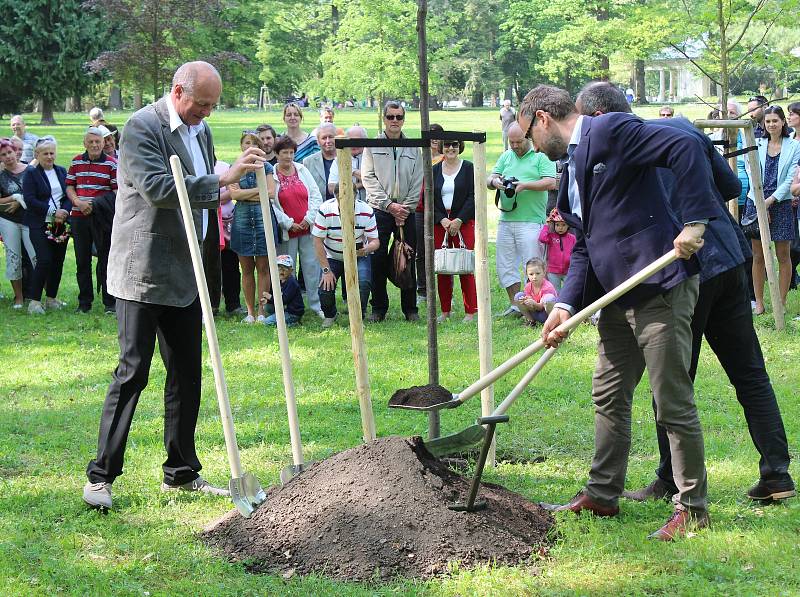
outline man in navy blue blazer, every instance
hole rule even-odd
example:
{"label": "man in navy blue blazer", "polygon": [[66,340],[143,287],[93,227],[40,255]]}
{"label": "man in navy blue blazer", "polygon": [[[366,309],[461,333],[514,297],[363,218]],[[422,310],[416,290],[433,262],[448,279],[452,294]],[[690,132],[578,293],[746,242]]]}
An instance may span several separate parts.
{"label": "man in navy blue blazer", "polygon": [[[599,322],[598,360],[593,378],[592,396],[595,406],[595,453],[586,486],[568,503],[561,506],[545,505],[551,510],[589,511],[606,517],[618,514],[618,500],[623,491],[630,446],[631,405],[635,388],[647,368],[658,410],[658,422],[666,428],[672,454],[673,471],[678,492],[673,498],[675,511],[666,524],[649,536],[666,541],[708,524],[706,501],[707,484],[702,433],[693,395],[693,384],[688,372],[692,346],[691,319],[698,294],[700,265],[695,254],[702,247],[705,224],[719,213],[710,189],[710,166],[700,141],[685,132],[643,121],[630,114],[609,114],[597,117],[580,116],[567,91],[542,84],[528,93],[520,107],[518,119],[537,149],[553,160],[566,158],[558,202],[559,212],[579,232],[567,277],[558,302],[543,326],[543,338],[549,346],[557,346],[566,335],[553,331],[572,314],[673,249],[680,258],[601,311]],[[670,168],[676,176],[680,200],[673,213],[655,168]],[[673,215],[679,212],[682,223]]]}
{"label": "man in navy blue blazer", "polygon": [[[689,375],[695,379],[703,335],[723,367],[742,407],[752,440],[760,456],[758,482],[746,492],[749,498],[763,502],[773,502],[793,497],[796,493],[794,483],[788,471],[790,460],[787,438],[778,403],[767,372],[759,341],[753,325],[744,260],[752,255],[749,243],[727,210],[724,201],[740,196],[741,182],[722,156],[716,151],[710,139],[683,117],[658,122],[663,125],[678,128],[697,137],[704,146],[711,165],[714,181],[712,189],[719,206],[719,216],[710,221],[704,237],[705,245],[698,256],[701,262],[699,295],[692,320],[693,345]],[[593,116],[613,112],[630,112],[630,107],[621,91],[607,82],[595,82],[586,86],[578,96],[576,104],[581,114]],[[660,460],[655,479],[645,488],[632,492],[624,492],[625,497],[641,501],[671,497],[677,492],[672,476],[671,455],[666,431],[657,424]],[[675,178],[669,170],[659,169],[658,174],[672,200],[677,202]]]}

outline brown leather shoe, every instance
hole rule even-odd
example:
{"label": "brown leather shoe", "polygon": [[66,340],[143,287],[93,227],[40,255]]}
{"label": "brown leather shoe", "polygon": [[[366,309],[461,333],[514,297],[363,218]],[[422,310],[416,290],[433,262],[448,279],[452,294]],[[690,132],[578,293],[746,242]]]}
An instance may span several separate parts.
{"label": "brown leather shoe", "polygon": [[710,523],[709,515],[706,511],[700,512],[692,512],[680,509],[676,509],[672,515],[662,527],[647,537],[663,541],[671,541],[675,539],[685,537],[688,532],[694,530],[708,527]]}
{"label": "brown leather shoe", "polygon": [[619,514],[619,506],[606,506],[596,503],[580,490],[571,501],[563,505],[540,503],[539,505],[544,509],[552,512],[571,511],[580,514],[583,510],[588,511],[599,517],[612,517]]}
{"label": "brown leather shoe", "polygon": [[677,492],[675,488],[666,483],[658,477],[648,485],[636,491],[623,491],[623,497],[636,501],[644,502],[650,500],[656,501],[664,499],[668,500]]}

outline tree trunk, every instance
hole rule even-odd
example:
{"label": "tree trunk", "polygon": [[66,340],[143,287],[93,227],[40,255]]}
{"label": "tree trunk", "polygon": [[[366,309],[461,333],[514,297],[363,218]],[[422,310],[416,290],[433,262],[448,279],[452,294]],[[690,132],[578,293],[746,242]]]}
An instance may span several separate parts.
{"label": "tree trunk", "polygon": [[634,92],[635,102],[638,104],[649,104],[646,96],[645,75],[645,61],[637,59],[635,62],[635,79]]}
{"label": "tree trunk", "polygon": [[331,4],[331,29],[333,34],[335,35],[339,27],[339,11],[337,6],[335,2]]}
{"label": "tree trunk", "polygon": [[42,98],[42,107],[40,125],[48,125],[52,126],[57,124],[54,118],[53,109],[53,102],[46,98]]}
{"label": "tree trunk", "polygon": [[141,108],[142,108],[143,104],[142,92],[137,90],[134,94],[134,109],[137,110]]}
{"label": "tree trunk", "polygon": [[[597,79],[604,81],[609,81],[610,61],[608,55],[602,55],[598,57],[597,72]],[[598,7],[595,13],[596,19],[599,22],[607,21],[609,17],[608,10],[603,7]]]}
{"label": "tree trunk", "polygon": [[109,108],[113,110],[121,110],[123,107],[122,100],[121,89],[117,84],[112,84],[110,88],[109,97]]}
{"label": "tree trunk", "polygon": [[514,87],[512,84],[508,84],[505,89],[504,100],[509,100],[513,101]]}
{"label": "tree trunk", "polygon": [[82,98],[80,94],[76,93],[73,97],[72,104],[72,112],[79,113],[83,111],[82,102]]}
{"label": "tree trunk", "polygon": [[482,91],[474,91],[471,95],[471,107],[483,107],[483,100],[484,96]]}
{"label": "tree trunk", "polygon": [[727,25],[724,12],[723,0],[717,0],[717,17],[720,35],[720,63],[721,85],[718,86],[719,91],[718,96],[719,103],[722,114],[727,114],[727,101],[729,90],[729,74],[728,53],[729,49],[727,41]]}

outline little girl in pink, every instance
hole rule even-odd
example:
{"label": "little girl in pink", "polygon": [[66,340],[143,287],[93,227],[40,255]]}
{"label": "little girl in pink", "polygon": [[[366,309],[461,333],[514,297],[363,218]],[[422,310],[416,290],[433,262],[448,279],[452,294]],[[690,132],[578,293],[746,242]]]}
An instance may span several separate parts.
{"label": "little girl in pink", "polygon": [[576,236],[568,232],[569,227],[555,207],[549,215],[546,221],[549,225],[542,228],[539,237],[539,242],[547,246],[547,277],[556,289],[561,290],[569,267],[571,254],[576,241]]}
{"label": "little girl in pink", "polygon": [[528,280],[523,292],[516,295],[516,304],[522,313],[526,323],[531,324],[537,322],[544,323],[557,297],[557,292],[553,285],[546,279],[545,264],[541,259],[535,258],[529,260],[526,264],[526,273]]}

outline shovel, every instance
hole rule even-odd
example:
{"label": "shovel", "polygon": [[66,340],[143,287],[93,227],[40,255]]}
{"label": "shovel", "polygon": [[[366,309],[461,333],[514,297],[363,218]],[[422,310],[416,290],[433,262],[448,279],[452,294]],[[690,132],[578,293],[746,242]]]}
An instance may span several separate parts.
{"label": "shovel", "polygon": [[179,156],[171,155],[170,164],[174,178],[200,300],[213,371],[217,396],[231,473],[229,486],[232,502],[243,517],[248,518],[266,498],[266,494],[255,477],[251,473],[243,472],[235,432],[227,388],[210,300],[191,208]]}
{"label": "shovel", "polygon": [[[476,381],[458,394],[452,394],[442,386],[432,385],[398,390],[389,400],[389,407],[427,412],[458,407],[526,360],[546,346],[541,338],[534,342]],[[556,331],[567,332],[572,330],[598,310],[606,306],[677,259],[676,253],[671,251],[650,264],[634,275],[568,319],[556,328]]]}
{"label": "shovel", "polygon": [[[677,259],[677,254],[673,251],[663,256],[583,309],[556,328],[556,331],[570,331],[599,309],[606,306]],[[461,451],[471,447],[484,439],[485,431],[482,425],[476,424],[458,433],[426,442],[425,447],[433,454],[439,456]],[[483,383],[490,384],[523,361],[537,352],[545,345],[541,338],[476,382],[460,395],[454,395],[452,401],[439,405],[435,405],[431,408],[452,408],[461,404],[473,394],[465,395],[476,386]],[[492,417],[504,415],[534,378],[555,353],[556,348],[548,348],[535,364],[523,377],[500,405],[492,413]],[[491,381],[485,382],[488,377],[492,377]],[[483,387],[479,387],[475,392],[479,392]]]}
{"label": "shovel", "polygon": [[281,483],[285,484],[305,468],[303,457],[293,378],[292,366],[280,281],[277,264],[277,253],[274,241],[274,235],[269,204],[270,200],[265,172],[263,168],[256,171],[256,176],[267,249],[272,291],[277,327],[285,397],[287,408],[293,464],[286,467],[281,471],[280,476]]}

